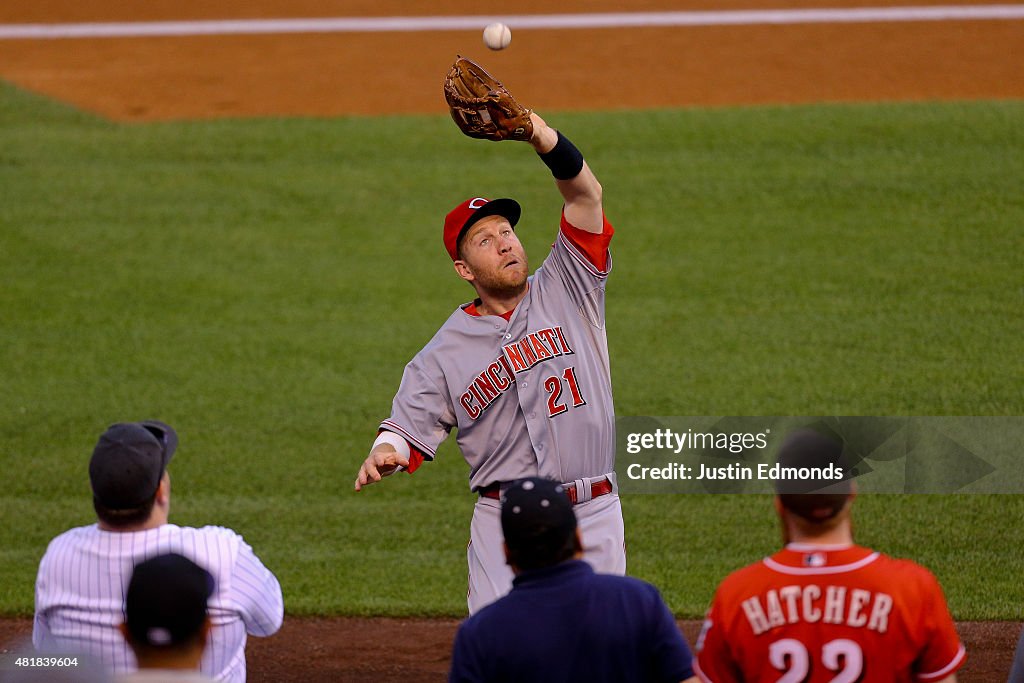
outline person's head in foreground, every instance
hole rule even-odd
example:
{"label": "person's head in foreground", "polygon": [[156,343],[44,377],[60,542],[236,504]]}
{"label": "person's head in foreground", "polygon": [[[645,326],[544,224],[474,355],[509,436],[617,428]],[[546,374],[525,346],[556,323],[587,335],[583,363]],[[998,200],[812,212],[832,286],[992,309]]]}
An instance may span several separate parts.
{"label": "person's head in foreground", "polygon": [[206,604],[214,589],[214,580],[211,574],[187,558],[176,554],[165,554],[142,562],[135,567],[125,597],[125,621],[121,627],[124,637],[136,655],[140,669],[175,669],[198,670],[211,625]]}
{"label": "person's head in foreground", "polygon": [[852,543],[851,507],[856,493],[842,441],[835,437],[806,427],[789,434],[780,447],[776,462],[786,471],[800,474],[799,478],[781,478],[775,481],[776,496],[775,505],[782,527],[783,538],[786,543],[806,541],[845,543]]}
{"label": "person's head in foreground", "polygon": [[559,482],[542,478],[532,477],[515,481],[502,495],[501,519],[507,562],[516,573],[553,566],[565,561],[582,557],[582,545],[572,504]]}

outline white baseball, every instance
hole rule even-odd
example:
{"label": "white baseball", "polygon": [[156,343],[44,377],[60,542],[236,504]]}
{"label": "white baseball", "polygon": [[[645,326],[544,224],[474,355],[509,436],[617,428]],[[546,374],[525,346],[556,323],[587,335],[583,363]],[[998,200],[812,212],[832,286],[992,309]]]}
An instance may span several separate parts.
{"label": "white baseball", "polygon": [[492,23],[485,28],[483,32],[483,40],[487,47],[493,50],[501,50],[505,48],[510,44],[511,38],[511,32],[508,26],[503,23]]}

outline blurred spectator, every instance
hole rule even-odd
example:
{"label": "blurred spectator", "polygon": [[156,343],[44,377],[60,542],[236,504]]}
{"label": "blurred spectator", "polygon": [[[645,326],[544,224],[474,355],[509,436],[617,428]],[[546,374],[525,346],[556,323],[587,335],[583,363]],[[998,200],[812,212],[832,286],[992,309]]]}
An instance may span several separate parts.
{"label": "blurred spectator", "polygon": [[867,683],[914,681],[953,682],[966,657],[938,582],[928,570],[908,560],[897,560],[853,543],[851,509],[856,493],[841,441],[808,428],[791,434],[779,449],[778,464],[790,472],[803,473],[802,478],[780,478],[776,482],[775,508],[781,523],[785,549],[730,575],[718,586],[697,644],[697,672],[701,679],[717,683],[788,680],[815,683],[840,680]]}
{"label": "blurred spectator", "polygon": [[693,681],[691,653],[671,613],[654,586],[633,578],[596,573],[582,558],[582,544],[573,507],[561,484],[540,477],[516,481],[503,494],[501,512],[506,558],[515,575],[511,592],[477,612],[461,624],[456,637],[449,679],[450,683],[488,682],[563,683],[567,681],[610,682],[666,682]]}
{"label": "blurred spectator", "polygon": [[246,635],[268,636],[279,630],[283,619],[283,602],[279,583],[238,534],[224,527],[183,528],[168,522],[172,486],[167,468],[178,444],[177,434],[169,425],[154,421],[114,424],[101,435],[90,460],[89,472],[98,523],[69,530],[52,541],[40,563],[36,586],[33,641],[39,651],[88,654],[119,674],[137,669],[136,658],[117,628],[124,618],[123,604],[126,587],[136,564],[154,556],[173,552],[186,556],[215,576],[216,587],[208,602],[212,630],[200,666],[202,672],[225,682],[244,683],[246,676],[245,649]]}
{"label": "blurred spectator", "polygon": [[208,572],[181,555],[167,554],[143,562],[136,566],[129,584],[125,600],[125,621],[121,626],[122,633],[137,658],[139,671],[125,675],[118,680],[122,683],[212,683],[213,679],[199,673],[199,666],[211,627],[207,603],[214,590],[214,579]]}

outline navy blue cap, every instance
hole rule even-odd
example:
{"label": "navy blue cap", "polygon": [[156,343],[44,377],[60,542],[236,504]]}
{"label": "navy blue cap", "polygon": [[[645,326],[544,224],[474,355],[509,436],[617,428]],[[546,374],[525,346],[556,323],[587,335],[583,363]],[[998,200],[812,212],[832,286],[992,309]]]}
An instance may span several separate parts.
{"label": "navy blue cap", "polygon": [[570,538],[577,527],[577,521],[571,501],[560,483],[544,478],[532,477],[515,481],[502,494],[501,522],[506,543],[511,547],[560,545]]}
{"label": "navy blue cap", "polygon": [[174,430],[162,422],[150,420],[132,423],[118,423],[110,426],[100,437],[94,449],[89,466],[90,480],[94,496],[103,506],[113,510],[129,509],[141,506],[154,496],[164,472],[177,447],[178,439]]}
{"label": "navy blue cap", "polygon": [[209,572],[184,556],[176,554],[164,554],[137,564],[128,586],[125,601],[125,624],[134,641],[153,647],[172,647],[196,636],[208,614],[208,601],[214,590],[214,578]]}

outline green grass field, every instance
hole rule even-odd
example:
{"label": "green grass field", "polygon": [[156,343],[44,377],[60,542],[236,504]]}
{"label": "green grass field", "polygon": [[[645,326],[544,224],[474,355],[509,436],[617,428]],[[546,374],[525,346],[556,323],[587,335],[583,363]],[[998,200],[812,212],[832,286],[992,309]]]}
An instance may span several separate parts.
{"label": "green grass field", "polygon": [[[227,525],[241,531],[281,579],[290,614],[460,615],[465,611],[465,546],[473,498],[466,488],[466,466],[449,442],[432,465],[355,494],[351,483],[408,361],[470,290],[451,273],[439,236],[443,214],[469,194],[518,197],[526,208],[519,232],[536,265],[552,241],[560,198],[528,146],[462,139],[446,116],[228,121],[119,126],[0,85],[0,362],[4,386],[0,404],[0,614],[30,614],[35,568],[48,540],[67,527],[92,522],[86,466],[95,438],[110,422],[155,417],[175,425],[183,440],[173,465],[175,523]],[[608,215],[618,229],[607,304],[617,410],[620,415],[1020,415],[1024,410],[1024,230],[1024,102],[831,106],[545,115],[577,141],[604,184]],[[958,619],[1023,618],[1024,496],[891,496],[862,496],[856,514],[858,540],[926,563],[940,577]],[[724,574],[773,550],[779,542],[769,500],[761,496],[658,496],[624,498],[631,573],[656,583],[680,616],[698,616]]]}

